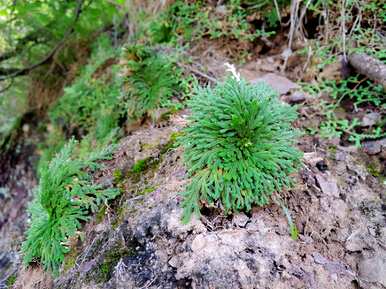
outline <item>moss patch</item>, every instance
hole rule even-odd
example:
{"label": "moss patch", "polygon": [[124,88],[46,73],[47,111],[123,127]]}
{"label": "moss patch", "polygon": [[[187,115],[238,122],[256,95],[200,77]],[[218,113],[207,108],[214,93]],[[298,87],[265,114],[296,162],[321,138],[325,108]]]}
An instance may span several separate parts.
{"label": "moss patch", "polygon": [[106,212],[106,208],[108,208],[104,205],[105,206],[102,206],[98,212],[96,214],[96,222],[97,224],[101,223],[104,219]]}
{"label": "moss patch", "polygon": [[139,173],[140,173],[146,170],[148,166],[148,164],[150,160],[150,158],[145,158],[147,159],[138,160],[133,166],[131,171],[136,174]]}
{"label": "moss patch", "polygon": [[333,159],[335,159],[335,156],[337,152],[337,147],[334,145],[329,145],[327,149]]}
{"label": "moss patch", "polygon": [[65,255],[65,258],[63,264],[63,268],[64,272],[66,272],[71,269],[75,266],[78,254],[78,251],[75,247],[71,248],[70,252]]}
{"label": "moss patch", "polygon": [[132,248],[128,248],[124,246],[122,247],[118,245],[114,247],[108,252],[106,254],[102,264],[100,265],[98,275],[95,282],[100,283],[107,282],[111,277],[115,267],[118,263],[121,258],[125,256],[132,256],[136,254],[136,251]]}
{"label": "moss patch", "polygon": [[152,186],[147,186],[149,187],[146,187],[142,190],[137,193],[137,195],[145,195],[153,192],[157,189],[156,188]]}
{"label": "moss patch", "polygon": [[125,214],[126,212],[126,206],[120,206],[114,211],[116,212],[115,215],[114,219],[111,223],[112,228],[115,229],[120,225],[123,223]]}
{"label": "moss patch", "polygon": [[381,176],[381,172],[377,166],[373,163],[370,163],[367,167],[367,169],[368,173],[375,177],[379,177]]}
{"label": "moss patch", "polygon": [[11,288],[15,283],[17,278],[16,275],[17,274],[15,274],[11,275],[6,281],[6,284],[7,288]]}
{"label": "moss patch", "polygon": [[169,141],[163,146],[161,150],[161,154],[164,154],[171,149],[177,147],[178,145],[178,138],[183,135],[183,132],[179,131],[177,132],[173,132],[170,136]]}
{"label": "moss patch", "polygon": [[118,169],[115,169],[113,173],[113,175],[114,183],[118,185],[118,184],[122,183],[124,179],[124,174],[123,176],[122,170]]}
{"label": "moss patch", "polygon": [[146,171],[150,170],[155,170],[157,169],[160,162],[160,158],[156,157],[150,157],[138,161],[133,165],[131,170],[128,175],[128,177],[130,177],[132,181],[136,183],[140,181],[141,175]]}

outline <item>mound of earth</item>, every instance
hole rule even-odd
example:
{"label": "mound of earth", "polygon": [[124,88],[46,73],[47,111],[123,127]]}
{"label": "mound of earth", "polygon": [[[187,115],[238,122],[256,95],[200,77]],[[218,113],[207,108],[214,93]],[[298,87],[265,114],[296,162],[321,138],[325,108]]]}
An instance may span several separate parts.
{"label": "mound of earth", "polygon": [[[200,219],[194,219],[187,225],[181,224],[180,193],[188,180],[182,159],[182,150],[173,146],[174,138],[185,124],[188,111],[184,111],[160,127],[144,126],[122,141],[112,161],[106,162],[106,169],[94,178],[99,182],[105,184],[117,183],[125,192],[119,200],[110,207],[106,207],[91,223],[87,224],[81,239],[74,240],[73,249],[66,260],[61,277],[52,281],[54,288],[241,288],[386,288],[386,235],[385,220],[386,208],[381,198],[386,190],[366,169],[365,154],[353,147],[343,147],[330,142],[320,142],[312,145],[308,136],[301,139],[299,145],[304,151],[304,166],[296,177],[297,186],[284,193],[288,208],[295,220],[299,233],[298,240],[291,239],[287,222],[279,206],[275,204],[255,209],[249,214],[241,213],[229,216],[222,215],[217,208],[205,208]],[[146,166],[140,174],[132,173],[131,168],[140,160],[145,160]],[[23,281],[21,277],[19,287]]]}

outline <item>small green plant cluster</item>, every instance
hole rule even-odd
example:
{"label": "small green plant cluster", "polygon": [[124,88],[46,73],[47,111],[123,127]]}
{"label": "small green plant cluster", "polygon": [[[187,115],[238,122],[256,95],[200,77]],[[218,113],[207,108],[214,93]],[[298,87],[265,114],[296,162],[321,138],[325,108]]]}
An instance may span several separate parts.
{"label": "small green plant cluster", "polygon": [[92,152],[91,146],[94,150],[100,148],[110,142],[114,142],[116,136],[119,129],[119,120],[124,113],[124,108],[121,98],[121,79],[118,74],[118,65],[112,65],[104,70],[99,68],[104,68],[106,64],[113,63],[120,53],[119,49],[113,48],[110,39],[105,35],[101,35],[97,40],[93,47],[91,55],[87,65],[85,65],[71,85],[67,86],[64,90],[64,94],[58,100],[48,111],[50,122],[45,128],[47,132],[46,139],[39,146],[41,154],[38,171],[41,171],[41,167],[47,165],[52,158],[63,146],[69,138],[75,135],[77,138],[82,139],[81,144],[82,149],[86,150],[87,146]]}
{"label": "small green plant cluster", "polygon": [[340,81],[332,80],[326,80],[322,81],[319,85],[319,90],[328,93],[331,98],[337,101],[339,105],[343,99],[349,99],[353,101],[354,108],[357,109],[361,104],[366,103],[372,104],[376,106],[381,106],[383,99],[383,88],[381,84],[375,84],[368,80],[363,81],[359,79],[358,75],[354,75]]}
{"label": "small green plant cluster", "polygon": [[167,59],[162,53],[158,53],[141,45],[132,45],[125,48],[125,57],[127,60],[128,76],[125,82],[126,87],[126,96],[125,96],[128,119],[135,121],[149,116],[154,118],[155,112],[159,108],[172,109],[176,109],[180,106],[177,101],[173,101],[172,97],[178,94],[181,88],[182,71],[176,67],[172,59]]}
{"label": "small green plant cluster", "polygon": [[103,75],[98,76],[98,69],[103,66],[106,62],[111,61],[119,56],[119,50],[112,47],[109,39],[105,36],[98,39],[88,64],[84,68],[76,79],[73,84],[65,88],[64,94],[49,112],[51,122],[55,125],[62,127],[67,134],[77,134],[81,136],[85,135],[89,133],[93,134],[97,140],[101,140],[108,135],[114,128],[118,127],[118,120],[122,113],[121,96],[122,79],[118,75],[118,65],[112,65],[109,73],[100,73]]}
{"label": "small green plant cluster", "polygon": [[27,238],[22,247],[24,255],[24,264],[40,261],[44,268],[56,274],[64,259],[65,254],[69,251],[67,244],[69,237],[74,236],[81,225],[81,221],[87,221],[89,213],[97,211],[100,205],[116,197],[120,192],[114,188],[105,188],[98,184],[93,183],[91,173],[96,170],[101,169],[102,165],[97,161],[110,159],[112,147],[107,147],[97,153],[91,153],[85,158],[79,157],[78,152],[79,147],[76,141],[71,139],[51,161],[48,166],[43,166],[40,172],[40,181],[34,199],[29,208],[31,216],[31,223],[27,233]]}
{"label": "small green plant cluster", "polygon": [[[343,101],[349,101],[352,103],[354,112],[364,106],[368,105],[380,108],[386,108],[386,104],[384,98],[384,90],[382,85],[372,83],[370,80],[361,80],[356,76],[352,76],[341,81],[331,80],[325,80],[316,85],[305,85],[304,89],[310,93],[316,95],[324,93],[330,97],[331,101],[320,101],[320,109],[326,119],[320,123],[319,129],[321,137],[330,138],[340,138],[344,135],[348,135],[348,140],[358,146],[360,146],[361,142],[366,139],[375,139],[380,138],[386,135],[385,126],[384,121],[380,121],[370,128],[366,129],[362,129],[360,120],[357,118],[348,119],[338,112],[343,110],[341,106]],[[311,132],[316,134],[316,130]]]}
{"label": "small green plant cluster", "polygon": [[[38,261],[48,270],[57,273],[69,249],[67,245],[68,238],[75,235],[82,222],[87,220],[90,213],[95,213],[100,205],[117,196],[120,191],[114,188],[104,188],[92,182],[91,173],[100,168],[99,160],[109,158],[112,149],[106,149],[108,143],[114,141],[122,122],[133,121],[151,115],[151,111],[161,108],[177,108],[177,104],[173,103],[172,97],[180,87],[180,72],[173,63],[156,51],[136,45],[128,47],[123,55],[112,47],[109,38],[103,37],[98,40],[88,64],[70,86],[65,89],[65,93],[49,111],[51,123],[46,127],[48,133],[46,141],[40,146],[42,158],[39,162],[39,186],[30,207],[31,225],[27,233],[27,240],[23,243],[24,260],[25,264]],[[114,64],[117,58],[128,56],[127,63]],[[75,134],[80,140],[79,144],[72,139],[66,144],[66,139]],[[145,162],[132,170],[140,172],[145,164]],[[123,74],[126,68],[128,75]]]}
{"label": "small green plant cluster", "polygon": [[249,211],[254,204],[259,205],[267,204],[272,193],[291,185],[290,174],[296,171],[300,164],[301,153],[295,146],[298,132],[290,126],[297,116],[295,108],[281,103],[273,89],[264,83],[253,85],[243,80],[227,79],[224,83],[220,83],[214,88],[199,88],[196,94],[189,103],[192,113],[189,119],[189,123],[180,139],[185,150],[184,157],[191,181],[183,194],[184,222],[188,221],[192,213],[199,215],[201,201],[213,206],[218,200],[226,212],[244,210]]}
{"label": "small green plant cluster", "polygon": [[[149,25],[152,38],[156,43],[169,42],[177,42],[181,37],[183,41],[199,40],[203,37],[208,37],[212,39],[224,38],[235,39],[239,41],[252,41],[262,36],[269,36],[275,33],[274,29],[279,22],[279,18],[273,2],[264,0],[254,1],[248,1],[234,0],[226,1],[223,5],[216,7],[211,5],[205,1],[190,1],[178,0]],[[258,18],[262,19],[265,25],[259,28],[254,27],[247,18],[253,14],[259,14]],[[278,5],[284,5],[287,1],[277,1]]]}
{"label": "small green plant cluster", "polygon": [[[64,94],[49,111],[49,115],[51,122],[47,128],[48,132],[46,141],[40,146],[42,152],[41,163],[47,163],[57,151],[61,148],[68,138],[74,135],[82,140],[81,144],[84,149],[105,145],[109,142],[114,142],[119,135],[120,129],[127,123],[134,122],[146,117],[156,118],[157,110],[162,108],[165,115],[182,107],[179,101],[174,101],[171,97],[183,95],[184,85],[184,78],[181,70],[177,68],[172,57],[167,59],[161,52],[139,45],[131,45],[125,48],[123,53],[118,49],[112,47],[110,39],[103,35],[97,41],[90,59],[88,63],[71,85],[65,88]],[[122,60],[120,64],[116,64],[118,59]],[[123,72],[127,70],[127,75]]]}

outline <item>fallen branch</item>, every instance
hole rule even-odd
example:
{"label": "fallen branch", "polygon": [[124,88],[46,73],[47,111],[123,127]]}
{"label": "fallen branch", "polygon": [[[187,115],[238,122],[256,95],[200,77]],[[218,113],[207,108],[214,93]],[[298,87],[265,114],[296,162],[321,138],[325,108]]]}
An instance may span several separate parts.
{"label": "fallen branch", "polygon": [[354,53],[350,55],[348,60],[350,64],[358,73],[368,77],[370,79],[381,84],[386,90],[386,65],[379,60],[364,53]]}

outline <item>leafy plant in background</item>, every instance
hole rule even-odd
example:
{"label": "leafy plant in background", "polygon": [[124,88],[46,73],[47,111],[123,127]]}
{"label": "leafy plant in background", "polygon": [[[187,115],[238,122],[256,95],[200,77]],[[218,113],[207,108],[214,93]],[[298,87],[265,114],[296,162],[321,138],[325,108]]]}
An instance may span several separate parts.
{"label": "leafy plant in background", "polygon": [[0,143],[7,145],[9,135],[17,132],[20,128],[20,121],[27,112],[32,114],[45,111],[52,102],[60,94],[62,86],[69,71],[75,71],[79,64],[79,59],[85,57],[89,44],[99,32],[113,25],[114,35],[120,33],[118,25],[125,13],[122,0],[107,1],[101,0],[92,1],[88,0],[65,1],[47,0],[21,1],[4,0],[0,2],[0,92],[1,96],[0,105]]}
{"label": "leafy plant in background", "polygon": [[184,222],[188,221],[192,213],[199,215],[201,201],[211,205],[219,202],[226,212],[244,210],[249,211],[254,204],[259,205],[267,204],[272,193],[291,185],[290,174],[296,171],[300,164],[301,153],[295,147],[298,132],[292,128],[291,124],[296,118],[296,109],[281,103],[276,94],[270,87],[263,83],[252,85],[243,80],[227,79],[224,83],[220,83],[214,88],[200,88],[189,103],[192,113],[189,119],[189,123],[180,140],[185,150],[184,157],[191,180],[183,194]]}
{"label": "leafy plant in background", "polygon": [[99,69],[109,62],[113,61],[120,51],[112,47],[109,37],[102,36],[95,43],[93,49],[92,54],[87,65],[83,67],[78,76],[71,85],[65,88],[63,96],[49,109],[48,114],[51,122],[46,126],[47,133],[46,138],[39,146],[41,156],[38,165],[38,172],[42,171],[42,167],[47,166],[52,157],[61,149],[68,139],[74,135],[80,139],[84,138],[81,142],[82,147],[88,146],[91,151],[102,147],[115,140],[115,135],[118,131],[118,121],[123,113],[123,106],[121,102],[121,78],[118,77],[118,67],[114,65],[110,67],[110,71],[103,71],[98,75]]}
{"label": "leafy plant in background", "polygon": [[[342,3],[343,6],[339,8],[332,2],[326,5],[319,1],[314,2],[308,7],[309,11],[331,20],[326,22],[325,33],[321,34],[322,39],[315,42],[314,48],[318,71],[324,69],[327,64],[338,63],[340,54],[348,55],[353,52],[362,52],[372,56],[386,63],[386,57],[381,29],[385,13],[385,4],[381,1],[355,0]],[[320,109],[325,118],[318,128],[310,129],[315,133],[319,130],[321,137],[334,138],[342,138],[354,143],[358,147],[363,140],[380,138],[386,135],[385,123],[381,121],[368,128],[363,127],[361,121],[354,115],[358,110],[369,110],[381,113],[386,107],[383,87],[367,79],[355,75],[341,80],[321,80],[317,85],[305,85],[306,90],[315,95],[327,94],[330,100],[320,102]],[[353,109],[344,108],[343,102],[353,104]],[[342,37],[341,26],[346,28],[346,37]],[[355,116],[346,116],[348,114]]]}
{"label": "leafy plant in background", "polygon": [[[180,102],[172,100],[172,96],[180,96],[186,88],[186,82],[180,69],[176,67],[172,56],[166,57],[161,53],[149,48],[139,45],[131,45],[126,48],[124,54],[118,49],[112,47],[110,39],[104,36],[98,39],[89,62],[71,85],[65,88],[65,93],[49,111],[51,123],[48,127],[48,134],[46,142],[41,145],[41,153],[42,157],[39,166],[43,165],[62,147],[66,139],[73,135],[82,140],[81,145],[84,149],[88,148],[92,150],[115,141],[119,134],[121,127],[126,123],[134,122],[145,117],[155,117],[158,109],[162,108],[165,115],[181,107]],[[115,64],[118,60],[120,56],[120,64]]]}
{"label": "leafy plant in background", "polygon": [[34,199],[29,208],[31,215],[31,223],[27,233],[27,238],[22,247],[24,255],[24,262],[27,266],[30,262],[40,261],[45,269],[57,274],[60,266],[64,259],[64,255],[68,252],[67,242],[69,237],[74,236],[81,225],[81,221],[87,221],[89,212],[95,212],[101,204],[116,197],[120,191],[113,188],[105,189],[100,185],[92,183],[91,172],[103,167],[97,160],[110,159],[112,148],[108,147],[96,153],[89,153],[86,159],[77,156],[77,142],[71,139],[47,166],[41,168],[39,184]]}
{"label": "leafy plant in background", "polygon": [[182,72],[174,64],[172,59],[168,59],[160,53],[155,52],[140,45],[126,47],[125,56],[127,60],[128,76],[126,80],[126,106],[128,114],[128,118],[135,121],[147,116],[152,116],[152,112],[160,108],[167,108],[172,109],[178,107],[178,102],[172,102],[172,96],[177,94],[178,90],[182,88],[180,84],[182,76]]}
{"label": "leafy plant in background", "polygon": [[[275,33],[274,29],[277,25],[279,21],[279,17],[272,1],[267,1],[263,0],[257,1],[248,1],[236,0],[226,1],[223,5],[216,7],[210,5],[204,1],[188,1],[178,0],[150,24],[149,28],[153,41],[157,43],[168,42],[176,42],[181,38],[185,41],[198,40],[206,36],[212,39],[224,38],[235,39],[241,41],[252,41],[262,36],[269,36]],[[248,16],[254,14],[265,23],[256,29],[247,19]],[[277,1],[279,6],[289,4],[289,1]]]}
{"label": "leafy plant in background", "polygon": [[97,140],[102,140],[110,131],[118,126],[118,119],[121,117],[123,105],[121,103],[121,95],[122,79],[118,75],[118,65],[113,65],[106,71],[102,71],[101,75],[97,75],[100,68],[106,63],[115,59],[119,54],[119,50],[112,47],[110,40],[106,37],[100,37],[96,44],[88,64],[84,68],[71,86],[65,88],[65,93],[49,111],[49,115],[51,120],[54,125],[60,126],[70,135],[76,133],[80,135],[93,134]]}
{"label": "leafy plant in background", "polygon": [[381,121],[377,123],[371,128],[363,130],[360,120],[356,118],[348,119],[343,116],[339,116],[339,110],[342,110],[341,106],[342,102],[348,100],[352,102],[354,112],[366,105],[370,105],[381,110],[386,107],[384,96],[384,90],[382,85],[373,84],[370,80],[359,80],[358,76],[352,76],[341,81],[331,80],[325,80],[315,85],[304,84],[304,89],[310,93],[315,95],[326,94],[331,98],[331,101],[320,101],[320,109],[326,119],[320,123],[319,129],[321,137],[330,138],[340,137],[347,135],[349,141],[353,142],[356,146],[360,146],[361,142],[366,139],[375,139],[380,138],[386,135],[386,131],[384,129],[385,123]]}
{"label": "leafy plant in background", "polygon": [[0,10],[1,14],[0,23],[0,47],[6,57],[2,58],[0,62],[5,61],[12,64],[22,64],[23,60],[27,62],[39,60],[60,41],[68,37],[69,29],[72,28],[73,37],[81,38],[85,38],[89,37],[91,33],[100,29],[113,22],[113,18],[119,18],[124,12],[119,10],[114,2],[81,0],[79,1],[56,1],[52,0],[36,1],[19,1],[5,0],[0,2]]}

